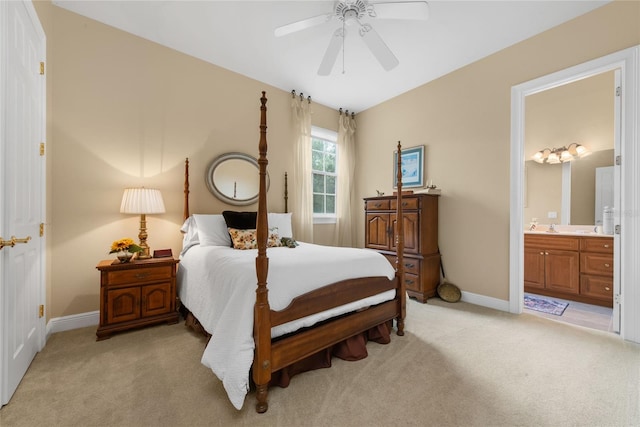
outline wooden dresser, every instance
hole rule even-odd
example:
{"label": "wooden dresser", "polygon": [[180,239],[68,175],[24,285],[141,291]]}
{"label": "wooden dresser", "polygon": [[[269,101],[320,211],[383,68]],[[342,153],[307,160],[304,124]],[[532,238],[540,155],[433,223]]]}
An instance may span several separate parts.
{"label": "wooden dresser", "polygon": [[122,263],[112,260],[101,261],[96,267],[100,272],[100,324],[96,332],[97,340],[109,338],[112,333],[159,323],[178,323],[179,315],[176,309],[176,268],[179,261],[172,258],[153,258],[151,259]]}
{"label": "wooden dresser", "polygon": [[613,301],[613,237],[591,237],[545,234],[525,234],[524,261],[524,291],[528,292],[593,304],[612,307]]}
{"label": "wooden dresser", "polygon": [[[404,236],[404,260],[405,282],[407,294],[421,302],[426,303],[427,299],[436,295],[436,289],[440,282],[440,255],[438,249],[438,195],[417,194],[403,196],[402,203],[404,220],[403,224]],[[377,197],[365,198],[365,247],[377,250],[384,255],[393,266],[396,262],[395,243],[396,212],[397,200],[396,196]]]}

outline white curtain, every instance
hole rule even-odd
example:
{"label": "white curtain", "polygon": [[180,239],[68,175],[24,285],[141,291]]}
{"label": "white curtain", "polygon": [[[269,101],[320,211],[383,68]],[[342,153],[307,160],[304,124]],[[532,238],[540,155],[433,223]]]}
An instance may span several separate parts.
{"label": "white curtain", "polygon": [[306,99],[293,95],[291,104],[293,131],[293,149],[294,157],[292,177],[292,218],[293,234],[296,240],[313,243],[313,209],[311,143],[311,103]]}
{"label": "white curtain", "polygon": [[338,158],[337,201],[336,199],[337,221],[335,226],[334,243],[339,246],[351,247],[355,244],[357,237],[355,226],[356,222],[355,217],[357,210],[354,198],[355,194],[354,182],[355,170],[355,135],[356,125],[354,117],[347,114],[341,113],[339,117],[337,142]]}

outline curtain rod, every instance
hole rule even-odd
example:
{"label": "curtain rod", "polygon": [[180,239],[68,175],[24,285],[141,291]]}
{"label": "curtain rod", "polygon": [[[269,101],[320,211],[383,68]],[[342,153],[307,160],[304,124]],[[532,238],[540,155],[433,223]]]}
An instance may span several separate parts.
{"label": "curtain rod", "polygon": [[[294,90],[291,91],[292,97],[293,98],[297,97],[296,96],[296,91]],[[302,91],[299,95],[300,100],[301,102],[304,98]],[[311,97],[310,95],[306,98],[309,104],[311,103]]]}
{"label": "curtain rod", "polygon": [[[354,119],[355,117],[355,112],[351,112],[351,118]],[[341,107],[339,110],[339,114],[341,115],[343,114],[343,110]],[[346,116],[349,116],[349,110],[346,110],[345,112]]]}

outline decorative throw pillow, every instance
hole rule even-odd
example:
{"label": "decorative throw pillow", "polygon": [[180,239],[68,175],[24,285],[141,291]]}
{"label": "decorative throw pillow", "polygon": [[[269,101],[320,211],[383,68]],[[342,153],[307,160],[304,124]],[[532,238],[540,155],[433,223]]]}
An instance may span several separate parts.
{"label": "decorative throw pillow", "polygon": [[[239,249],[243,250],[248,249],[257,249],[257,234],[255,229],[246,229],[242,230],[240,229],[228,228],[229,234],[231,238],[234,249]],[[277,229],[273,227],[268,234],[267,247],[276,247],[283,246],[278,236]]]}
{"label": "decorative throw pillow", "polygon": [[232,241],[232,245],[234,249],[253,249],[257,248],[256,233],[256,229],[243,229],[227,228]]}
{"label": "decorative throw pillow", "polygon": [[280,237],[293,238],[292,227],[291,223],[292,219],[292,213],[274,213],[270,212],[268,215],[268,221],[269,227],[277,227]]}
{"label": "decorative throw pillow", "polygon": [[[231,228],[239,230],[247,230],[256,229],[256,224],[257,212],[250,212],[228,211],[223,211],[222,214],[226,223],[227,228]],[[231,247],[235,247],[232,237]]]}
{"label": "decorative throw pillow", "polygon": [[243,230],[252,229],[256,229],[257,212],[250,212],[228,211],[223,211],[222,214],[226,223],[228,228],[233,228]]}

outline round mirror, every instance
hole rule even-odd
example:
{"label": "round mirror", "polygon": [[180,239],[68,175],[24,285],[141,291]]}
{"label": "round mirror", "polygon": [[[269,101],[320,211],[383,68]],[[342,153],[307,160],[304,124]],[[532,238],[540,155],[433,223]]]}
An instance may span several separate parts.
{"label": "round mirror", "polygon": [[[224,202],[233,205],[249,205],[257,202],[259,190],[259,170],[257,160],[253,157],[249,155],[241,153],[226,153],[213,160],[207,169],[205,179],[207,187],[211,193]],[[267,191],[269,187],[269,177],[267,173],[266,179]]]}

